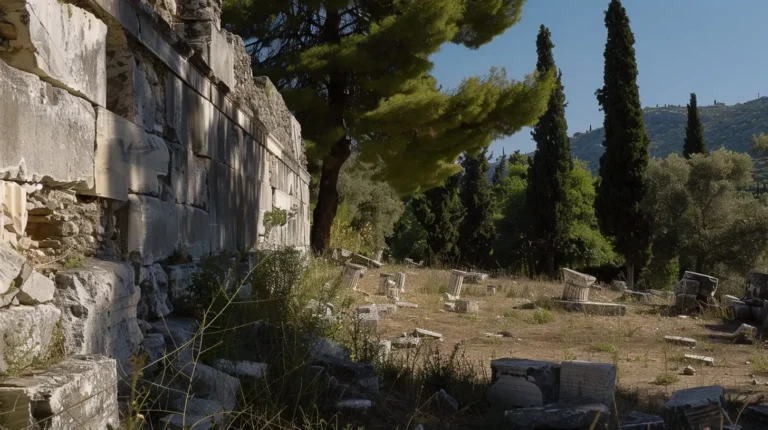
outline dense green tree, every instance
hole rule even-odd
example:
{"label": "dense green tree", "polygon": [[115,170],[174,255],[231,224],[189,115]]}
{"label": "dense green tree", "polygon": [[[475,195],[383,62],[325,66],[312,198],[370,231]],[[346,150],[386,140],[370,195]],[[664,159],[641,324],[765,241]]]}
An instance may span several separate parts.
{"label": "dense green tree", "polygon": [[460,234],[459,228],[464,217],[464,213],[459,194],[461,179],[461,174],[455,174],[447,179],[444,185],[427,191],[413,200],[413,214],[425,230],[427,247],[426,254],[426,262],[431,265],[440,265],[454,263],[458,260],[460,253],[458,246],[458,242]]}
{"label": "dense green tree", "polygon": [[506,176],[507,170],[507,156],[503,151],[502,156],[497,158],[493,173],[492,179],[491,181],[492,185],[497,186],[501,183]]}
{"label": "dense green tree", "polygon": [[695,153],[688,161],[674,153],[665,159],[656,159],[650,164],[648,174],[651,191],[646,196],[645,203],[653,215],[654,243],[658,237],[671,237],[672,250],[664,249],[668,254],[676,253],[681,264],[680,270],[693,270],[704,273],[712,273],[719,266],[742,273],[752,269],[768,245],[768,207],[765,202],[742,190],[752,184],[752,161],[748,154],[741,154],[719,149],[707,156]]}
{"label": "dense green tree", "polygon": [[528,156],[516,151],[509,158],[507,175],[498,188],[499,202],[502,208],[501,216],[497,221],[497,239],[494,246],[493,257],[494,265],[518,274],[533,275],[532,268],[532,251],[530,243],[527,238],[527,224],[525,216],[524,205],[527,186],[527,180],[529,161]]}
{"label": "dense green tree", "polygon": [[692,154],[707,154],[704,138],[704,134],[697,105],[696,93],[691,93],[690,97],[690,101],[687,107],[687,122],[683,150],[683,156],[686,158],[690,158]]}
{"label": "dense green tree", "polygon": [[509,80],[503,71],[492,70],[485,78],[467,78],[453,91],[443,91],[431,74],[433,64],[428,59],[446,43],[455,43],[476,49],[519,21],[524,0],[422,0],[418,1],[304,0],[225,0],[222,20],[247,41],[255,74],[268,76],[280,91],[289,107],[301,123],[313,175],[319,175],[317,200],[313,214],[311,245],[316,252],[324,251],[329,243],[331,226],[339,204],[337,185],[341,168],[356,148],[364,162],[374,162],[381,166],[377,177],[389,181],[399,192],[414,192],[438,185],[460,169],[454,163],[463,152],[478,150],[500,136],[512,134],[535,121],[544,109],[553,81],[553,76],[531,76],[520,82]]}
{"label": "dense green tree", "polygon": [[395,225],[393,235],[387,239],[387,244],[390,250],[392,257],[401,262],[404,258],[410,258],[416,261],[421,261],[425,259],[427,254],[426,231],[414,214],[414,206],[416,199],[408,198],[405,203],[405,208],[403,213]]}
{"label": "dense green tree", "polygon": [[463,173],[461,182],[460,197],[465,213],[460,229],[460,235],[458,244],[461,255],[461,260],[466,264],[476,267],[486,264],[491,253],[496,236],[494,220],[494,199],[493,190],[487,178],[489,166],[486,154],[487,148],[476,154],[465,154],[462,160]]}
{"label": "dense green tree", "polygon": [[604,86],[596,92],[598,101],[604,113],[604,123],[605,137],[603,143],[605,151],[600,160],[600,180],[595,206],[600,228],[604,235],[614,237],[616,250],[626,261],[628,287],[633,287],[635,268],[644,266],[649,256],[650,241],[649,216],[642,204],[646,191],[646,173],[648,162],[648,148],[649,142],[644,126],[638,86],[636,82],[638,73],[635,59],[634,38],[626,12],[620,0],[612,0],[605,15],[605,23],[608,33],[604,56]]}
{"label": "dense green tree", "polygon": [[366,227],[370,228],[374,247],[381,247],[385,245],[385,238],[392,236],[394,225],[402,214],[404,209],[402,200],[396,191],[387,183],[373,178],[376,170],[375,166],[361,162],[353,158],[341,170],[338,187],[341,201],[350,207],[346,214],[351,226],[359,230]]}
{"label": "dense green tree", "polygon": [[[536,145],[536,151],[529,169],[527,194],[525,203],[531,227],[529,237],[539,249],[545,261],[546,271],[550,277],[555,275],[557,250],[562,247],[568,237],[569,217],[568,200],[566,194],[566,182],[573,166],[565,116],[565,96],[560,74],[549,99],[547,109],[533,129],[532,135]],[[552,52],[553,46],[549,29],[542,25],[537,38],[537,51],[538,55],[537,70],[543,74],[556,69]]]}

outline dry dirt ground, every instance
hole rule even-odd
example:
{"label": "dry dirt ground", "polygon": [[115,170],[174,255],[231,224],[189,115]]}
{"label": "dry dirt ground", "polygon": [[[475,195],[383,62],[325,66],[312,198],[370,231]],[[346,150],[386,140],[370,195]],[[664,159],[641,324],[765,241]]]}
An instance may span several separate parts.
{"label": "dry dirt ground", "polygon": [[[449,349],[461,341],[469,358],[477,363],[478,371],[490,371],[489,361],[496,358],[512,357],[555,361],[576,360],[616,363],[618,367],[618,388],[625,393],[633,393],[658,405],[676,390],[698,386],[718,384],[726,387],[729,403],[736,405],[763,401],[763,396],[768,393],[768,351],[763,350],[765,344],[747,345],[733,344],[728,336],[738,328],[739,322],[726,322],[714,315],[683,318],[670,314],[670,302],[660,301],[653,305],[628,302],[627,316],[598,316],[553,309],[551,322],[537,322],[534,317],[535,311],[519,307],[534,300],[557,298],[562,293],[562,284],[509,278],[497,278],[473,285],[465,283],[461,294],[463,299],[477,300],[480,311],[474,315],[445,311],[443,293],[448,286],[449,271],[434,270],[387,265],[380,270],[368,270],[359,284],[359,289],[371,294],[354,293],[356,304],[377,303],[392,303],[385,297],[375,295],[380,272],[403,272],[407,273],[406,292],[401,294],[401,300],[419,304],[418,309],[400,308],[394,315],[382,315],[379,327],[380,339],[390,339],[419,328],[439,332],[446,338],[442,346]],[[714,358],[716,366],[710,367],[691,362],[696,371],[695,376],[683,376],[683,354],[707,355]],[[617,302],[622,294],[613,291],[592,289],[589,296],[592,301]],[[696,348],[673,345],[664,342],[664,335],[684,336],[698,340]],[[679,381],[661,386],[656,378],[665,374],[678,375]],[[506,330],[512,337],[487,337],[485,333],[495,333]],[[497,292],[492,295],[487,293],[487,285],[497,286]]]}

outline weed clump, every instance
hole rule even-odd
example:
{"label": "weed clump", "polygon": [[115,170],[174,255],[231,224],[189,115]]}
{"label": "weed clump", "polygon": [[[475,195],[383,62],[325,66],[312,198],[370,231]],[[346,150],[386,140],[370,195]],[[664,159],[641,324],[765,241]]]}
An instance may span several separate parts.
{"label": "weed clump", "polygon": [[546,324],[554,321],[554,314],[549,310],[542,308],[536,308],[532,316],[533,323],[541,325],[542,324]]}
{"label": "weed clump", "polygon": [[665,386],[671,385],[679,382],[679,378],[676,374],[668,372],[664,372],[656,376],[653,382],[654,385]]}

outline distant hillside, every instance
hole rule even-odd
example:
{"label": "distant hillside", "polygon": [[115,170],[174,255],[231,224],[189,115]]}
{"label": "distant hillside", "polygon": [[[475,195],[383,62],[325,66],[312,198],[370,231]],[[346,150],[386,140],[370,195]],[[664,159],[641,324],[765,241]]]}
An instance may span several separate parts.
{"label": "distant hillside", "polygon": [[[768,133],[768,97],[762,97],[753,101],[729,106],[722,104],[711,106],[700,106],[699,111],[704,129],[707,148],[711,150],[722,147],[739,152],[748,152],[750,147],[750,137],[754,134],[764,132]],[[651,140],[650,157],[665,157],[672,153],[681,153],[684,139],[687,116],[686,106],[668,106],[664,107],[645,108],[644,118],[647,132]],[[599,167],[599,159],[603,152],[602,141],[604,137],[604,130],[600,128],[584,133],[575,133],[571,138],[572,153],[577,158],[587,161],[590,169],[595,173]]]}

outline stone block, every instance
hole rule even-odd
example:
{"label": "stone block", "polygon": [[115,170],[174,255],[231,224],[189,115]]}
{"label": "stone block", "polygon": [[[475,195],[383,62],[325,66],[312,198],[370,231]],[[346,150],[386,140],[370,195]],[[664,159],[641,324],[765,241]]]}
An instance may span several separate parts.
{"label": "stone block", "polygon": [[216,401],[220,403],[227,410],[234,410],[237,404],[237,399],[240,392],[240,380],[214,368],[197,362],[194,366],[185,366],[182,372],[190,377],[192,391],[198,396],[204,399]]}
{"label": "stone block", "polygon": [[564,283],[570,284],[581,287],[588,287],[592,285],[597,279],[593,276],[584,274],[567,268],[563,268],[563,273]]}
{"label": "stone block", "polygon": [[[244,221],[239,215],[239,209],[245,206],[243,177],[239,173],[228,166],[218,162],[211,162],[209,183],[213,185],[209,187],[210,223],[211,252],[216,253],[223,251],[237,251],[239,242],[243,243],[247,240],[242,233]],[[247,238],[255,245],[255,238]]]}
{"label": "stone block", "polygon": [[378,313],[362,313],[358,314],[358,318],[360,325],[360,327],[364,330],[376,333],[377,329],[378,331],[379,317]]}
{"label": "stone block", "polygon": [[160,366],[164,357],[166,356],[166,346],[164,337],[162,333],[147,333],[144,337],[140,346],[142,352],[146,353],[146,371],[152,373],[156,371]]}
{"label": "stone block", "polygon": [[543,406],[544,402],[541,390],[536,384],[527,378],[519,377],[502,376],[488,389],[487,398],[489,402],[495,410],[507,410],[517,408],[523,408]]}
{"label": "stone block", "polygon": [[697,342],[695,339],[688,338],[676,336],[664,336],[664,340],[669,343],[686,346],[691,347],[695,347]]}
{"label": "stone block", "polygon": [[752,311],[750,306],[743,302],[739,301],[733,301],[728,306],[731,316],[735,319],[752,319],[753,316]]}
{"label": "stone block", "polygon": [[65,91],[40,80],[37,76],[15,69],[0,61],[0,109],[3,113],[0,117],[0,166],[0,178],[28,182],[38,182],[50,185],[70,185],[80,190],[93,188],[94,168],[93,164],[96,121],[94,109],[88,101],[71,95]]}
{"label": "stone block", "polygon": [[208,21],[190,21],[185,24],[185,32],[188,41],[201,56],[203,60],[207,63],[218,80],[231,90],[235,90],[234,63],[234,45],[235,39],[227,36],[226,32],[219,30],[214,22]]}
{"label": "stone block", "polygon": [[117,391],[117,372],[115,360],[99,356],[74,356],[45,370],[31,373],[24,376],[5,379],[0,390],[0,412],[3,417],[3,426],[8,429],[43,428],[54,430],[75,429],[95,429],[118,428],[119,422]]}
{"label": "stone block", "polygon": [[528,430],[543,429],[608,429],[608,424],[611,413],[609,408],[603,404],[565,404],[559,403],[540,407],[515,409],[504,412],[506,420],[511,428]]}
{"label": "stone block", "polygon": [[745,290],[745,296],[749,298],[757,298],[765,300],[768,300],[768,274],[755,271],[751,271],[747,276]]}
{"label": "stone block", "polygon": [[0,181],[0,233],[4,229],[14,235],[19,239],[23,236],[26,229],[28,219],[27,204],[27,193],[23,187],[17,183],[6,181]]}
{"label": "stone block", "polygon": [[467,283],[469,283],[476,284],[481,283],[487,280],[489,276],[488,274],[477,272],[469,272],[466,278],[465,278]]}
{"label": "stone block", "polygon": [[140,268],[140,273],[139,286],[141,291],[141,295],[139,307],[142,311],[138,313],[138,318],[145,320],[161,318],[167,316],[173,311],[173,307],[168,296],[168,277],[163,268],[158,263],[154,265]]}
{"label": "stone block", "polygon": [[443,335],[439,333],[432,331],[419,328],[417,328],[413,331],[412,336],[421,338],[423,337],[437,339],[442,339]]}
{"label": "stone block", "polygon": [[622,316],[626,314],[626,305],[611,303],[589,302],[557,301],[556,302],[561,304],[567,311],[580,311],[589,314],[612,316]]}
{"label": "stone block", "polygon": [[714,358],[700,355],[686,354],[684,356],[684,360],[688,362],[693,362],[710,366],[715,366]]}
{"label": "stone block", "polygon": [[35,271],[34,270],[19,288],[19,291],[16,296],[20,304],[25,305],[34,305],[46,303],[54,300],[55,285],[53,281],[47,277]]}
{"label": "stone block", "polygon": [[171,317],[150,322],[154,331],[161,334],[165,340],[165,349],[168,355],[169,361],[174,363],[179,367],[185,367],[194,361],[198,357],[200,341],[197,337],[199,326],[196,320],[192,318],[188,318]]}
{"label": "stone block", "polygon": [[746,324],[741,324],[739,328],[734,332],[733,337],[734,343],[749,344],[753,344],[757,338],[757,328],[753,326]]}
{"label": "stone block", "polygon": [[681,313],[688,313],[697,311],[700,309],[700,305],[697,299],[697,296],[692,294],[677,294],[674,307]]}
{"label": "stone block", "polygon": [[145,265],[149,265],[167,258],[173,255],[179,241],[179,219],[178,208],[176,204],[163,201],[156,198],[131,194],[128,198],[128,204],[120,212],[121,222],[124,226],[125,248],[131,260]]}
{"label": "stone block", "polygon": [[580,361],[563,361],[561,365],[560,380],[560,402],[580,402],[586,400],[596,401],[609,406],[613,405],[614,393],[616,386],[616,365],[612,364]]}
{"label": "stone block", "polygon": [[560,376],[560,365],[552,362],[511,358],[504,358],[491,360],[492,380],[493,384],[503,377],[521,379],[532,383],[540,390],[542,400],[545,404],[555,402],[559,399]]}
{"label": "stone block", "polygon": [[248,361],[233,361],[225,359],[219,359],[214,362],[215,368],[228,374],[240,378],[250,378],[259,379],[265,377],[267,372],[268,367],[266,363],[260,363]]}
{"label": "stone block", "polygon": [[0,58],[13,67],[34,74],[57,87],[65,89],[73,94],[80,96],[99,106],[106,106],[107,81],[106,76],[106,64],[107,26],[90,13],[73,5],[52,0],[9,0],[4,3],[3,24],[0,28],[0,38],[9,43],[6,49],[0,49]]}
{"label": "stone block", "polygon": [[210,226],[210,216],[208,212],[194,207],[183,205],[176,205],[178,213],[179,241],[176,246],[176,249],[196,260],[211,253]]}
{"label": "stone block", "polygon": [[674,287],[674,291],[675,295],[685,294],[694,295],[698,295],[699,289],[699,281],[691,279],[683,279],[678,282]]}
{"label": "stone block", "polygon": [[621,420],[619,430],[665,430],[666,428],[663,418],[657,415],[650,415],[638,412],[631,412],[625,419]]}
{"label": "stone block", "polygon": [[33,364],[35,361],[47,358],[50,354],[54,345],[57,332],[57,324],[61,315],[61,311],[51,304],[32,306],[16,306],[0,309],[0,362],[0,372],[5,372],[22,369]]}
{"label": "stone block", "polygon": [[94,163],[95,186],[88,194],[124,201],[128,200],[128,193],[145,194],[158,197],[163,193],[163,181],[169,174],[170,153],[164,139],[148,133],[142,128],[123,118],[105,109],[98,109],[96,144]]}
{"label": "stone block", "polygon": [[718,283],[718,279],[714,277],[704,274],[694,272],[686,271],[684,274],[683,279],[688,280],[694,280],[699,282],[699,286],[698,297],[701,299],[706,299],[706,297],[713,297],[717,289]]}
{"label": "stone block", "polygon": [[663,407],[662,415],[670,428],[721,428],[721,423],[728,425],[732,424],[725,407],[724,389],[720,386],[705,386],[676,391]]}
{"label": "stone block", "polygon": [[214,158],[215,146],[211,143],[217,141],[217,128],[215,124],[215,109],[211,103],[187,85],[173,73],[168,73],[166,81],[166,121],[173,128],[180,143],[189,148],[197,155],[209,158]]}
{"label": "stone block", "polygon": [[10,246],[2,241],[0,241],[0,294],[6,293],[11,287],[17,277],[21,274],[26,262],[26,258],[19,254]]}
{"label": "stone block", "polygon": [[418,304],[407,302],[398,301],[394,303],[397,307],[410,308],[418,308],[419,306]]}
{"label": "stone block", "polygon": [[455,302],[456,306],[456,311],[462,313],[479,313],[479,303],[475,301],[465,300],[458,300]]}
{"label": "stone block", "polygon": [[392,348],[398,349],[409,348],[414,348],[419,346],[421,342],[421,339],[417,337],[404,336],[402,337],[396,338],[391,341]]}
{"label": "stone block", "polygon": [[118,360],[119,368],[124,372],[131,368],[129,362],[131,355],[137,351],[143,337],[137,321],[137,308],[141,293],[134,283],[135,277],[134,271],[129,264],[104,261],[93,261],[83,268],[59,271],[56,275],[56,289],[54,304],[62,310],[61,325],[63,333],[65,351],[69,354],[101,354]]}
{"label": "stone block", "polygon": [[199,266],[192,263],[187,264],[171,265],[163,267],[168,275],[168,296],[177,313],[182,312],[189,307],[191,280],[192,282],[192,275],[200,272]]}
{"label": "stone block", "polygon": [[176,144],[168,143],[171,156],[171,165],[170,182],[174,197],[176,203],[194,206],[205,210],[208,208],[209,186],[208,178],[210,169],[210,160],[202,157],[196,156],[193,151],[186,147]]}

